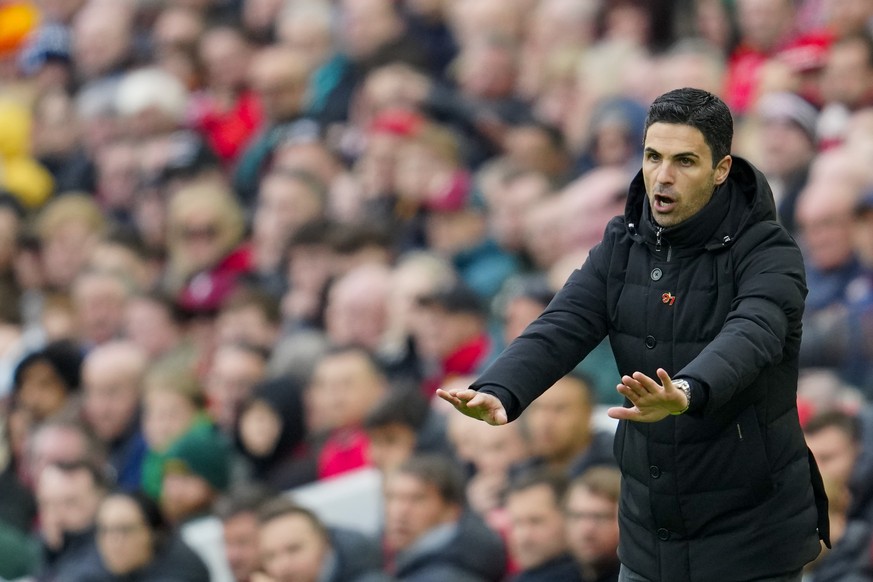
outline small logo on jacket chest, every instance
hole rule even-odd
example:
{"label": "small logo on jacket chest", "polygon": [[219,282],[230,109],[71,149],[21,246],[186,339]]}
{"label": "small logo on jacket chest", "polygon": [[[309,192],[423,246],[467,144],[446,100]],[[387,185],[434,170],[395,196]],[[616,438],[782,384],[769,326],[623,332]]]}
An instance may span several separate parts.
{"label": "small logo on jacket chest", "polygon": [[662,303],[672,306],[678,297],[674,296],[671,292],[665,292],[664,294],[663,292],[661,299],[662,299]]}

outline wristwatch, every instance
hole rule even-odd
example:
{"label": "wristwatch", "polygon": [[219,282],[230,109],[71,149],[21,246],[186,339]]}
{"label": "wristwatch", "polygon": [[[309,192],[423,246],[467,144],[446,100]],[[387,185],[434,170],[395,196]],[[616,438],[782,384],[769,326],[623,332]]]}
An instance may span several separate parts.
{"label": "wristwatch", "polygon": [[675,379],[671,381],[675,388],[681,389],[684,393],[686,397],[686,407],[678,412],[671,412],[672,415],[680,415],[686,412],[690,408],[691,400],[691,387],[688,381],[683,379]]}

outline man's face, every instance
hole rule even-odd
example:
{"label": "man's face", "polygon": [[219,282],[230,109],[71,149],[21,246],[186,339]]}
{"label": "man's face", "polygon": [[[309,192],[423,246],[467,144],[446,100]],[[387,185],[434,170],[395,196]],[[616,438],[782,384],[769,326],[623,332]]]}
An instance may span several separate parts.
{"label": "man's face", "polygon": [[214,493],[208,482],[198,475],[179,472],[169,472],[163,476],[160,503],[165,516],[172,522],[177,523],[208,508],[214,499]]}
{"label": "man's face", "polygon": [[54,466],[48,466],[40,476],[36,490],[40,517],[44,534],[49,542],[60,539],[64,532],[74,533],[84,531],[93,524],[102,495],[100,490],[95,485],[91,474],[85,469],[64,470]]}
{"label": "man's face", "polygon": [[580,386],[578,380],[570,378],[562,378],[528,407],[523,416],[528,431],[531,448],[534,454],[559,463],[569,462],[579,449],[590,440],[590,427],[591,405],[586,386]]}
{"label": "man's face", "polygon": [[727,155],[713,168],[710,150],[699,130],[690,126],[659,122],[651,125],[646,134],[643,161],[643,176],[653,218],[661,227],[671,227],[686,221],[702,209],[711,199],[715,186],[725,182],[731,165],[731,158]]}
{"label": "man's face", "polygon": [[272,520],[262,525],[258,537],[259,541],[261,565],[268,576],[276,582],[316,582],[319,578],[324,558],[328,548],[326,540],[303,515],[290,514]]}
{"label": "man's face", "polygon": [[258,570],[260,561],[258,542],[258,521],[256,515],[252,512],[242,512],[232,516],[223,523],[224,546],[229,565],[236,581],[244,581],[249,580],[254,572]]}
{"label": "man's face", "polygon": [[391,423],[386,425],[368,429],[369,446],[367,451],[369,462],[383,472],[387,472],[395,468],[413,455],[416,442],[416,433],[410,426],[400,423]]}
{"label": "man's face", "polygon": [[617,503],[605,497],[595,494],[585,487],[577,486],[569,490],[565,504],[565,517],[567,541],[570,551],[579,563],[594,565],[616,562],[619,535]]}
{"label": "man's face", "polygon": [[541,565],[563,553],[566,547],[563,515],[551,487],[545,484],[540,484],[511,493],[507,501],[507,509],[510,521],[509,543],[511,555],[522,569],[531,569]]}
{"label": "man's face", "polygon": [[838,486],[846,486],[853,469],[858,452],[857,444],[853,442],[845,432],[835,427],[826,427],[813,434],[806,435],[806,441],[815,458],[823,477]]}
{"label": "man's face", "polygon": [[423,535],[439,525],[456,520],[459,514],[459,508],[443,499],[434,485],[425,482],[416,476],[399,472],[388,476],[385,487],[385,522],[384,526],[385,544],[391,551],[399,551],[407,548]]}
{"label": "man's face", "polygon": [[238,417],[241,404],[248,398],[254,385],[264,377],[265,362],[255,354],[232,346],[223,346],[217,350],[213,365],[206,382],[206,391],[209,398],[210,411],[220,426],[231,433]]}
{"label": "man's face", "polygon": [[135,378],[126,377],[125,371],[104,361],[89,364],[86,362],[84,373],[84,400],[83,405],[85,417],[97,436],[105,442],[111,442],[123,434],[134,420],[139,398],[139,391]]}
{"label": "man's face", "polygon": [[381,378],[375,373],[370,362],[360,353],[350,351],[327,356],[319,362],[314,372],[312,381],[306,392],[305,399],[313,430],[320,430],[354,426],[362,422],[367,413],[383,394],[385,388]]}

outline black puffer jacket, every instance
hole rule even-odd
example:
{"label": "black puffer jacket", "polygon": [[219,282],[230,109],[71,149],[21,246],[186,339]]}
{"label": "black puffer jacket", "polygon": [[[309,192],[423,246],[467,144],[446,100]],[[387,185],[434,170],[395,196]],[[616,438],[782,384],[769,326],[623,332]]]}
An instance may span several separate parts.
{"label": "black puffer jacket", "polygon": [[621,374],[639,371],[655,378],[658,366],[694,386],[690,413],[649,424],[620,421],[614,447],[622,472],[620,559],[633,570],[651,579],[672,582],[749,580],[796,570],[819,554],[819,532],[827,539],[826,503],[817,470],[805,445],[796,411],[797,359],[806,286],[802,258],[792,238],[776,223],[772,195],[762,175],[744,160],[735,157],[730,176],[700,213],[672,228],[660,229],[651,221],[641,173],[631,183],[625,215],[614,219],[584,265],[574,273],[541,317],[485,371],[472,387],[499,396],[512,419],[549,386],[566,373],[608,334]]}

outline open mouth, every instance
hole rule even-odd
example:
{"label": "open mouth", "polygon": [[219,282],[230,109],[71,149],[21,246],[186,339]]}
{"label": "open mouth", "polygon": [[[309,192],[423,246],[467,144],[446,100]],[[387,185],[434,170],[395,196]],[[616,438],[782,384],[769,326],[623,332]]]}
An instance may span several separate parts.
{"label": "open mouth", "polygon": [[659,212],[663,212],[668,211],[675,206],[676,202],[673,198],[660,194],[656,194],[653,198],[655,210]]}

